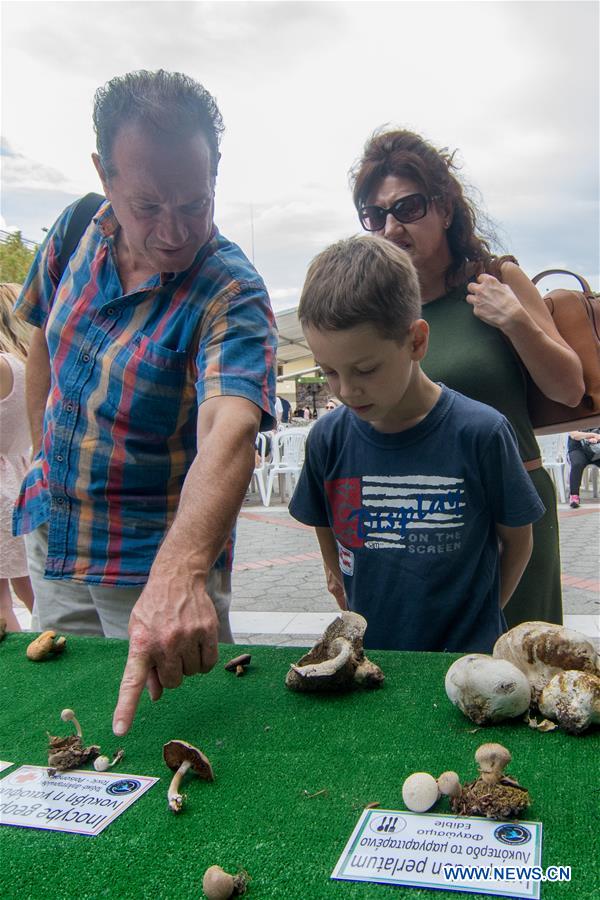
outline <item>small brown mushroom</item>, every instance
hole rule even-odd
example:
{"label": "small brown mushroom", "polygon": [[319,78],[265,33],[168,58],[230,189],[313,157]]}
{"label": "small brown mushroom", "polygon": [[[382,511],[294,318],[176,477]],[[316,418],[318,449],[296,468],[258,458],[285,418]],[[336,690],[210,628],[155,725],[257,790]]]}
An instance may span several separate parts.
{"label": "small brown mushroom", "polygon": [[203,780],[214,781],[214,775],[209,759],[197,748],[187,742],[180,740],[171,740],[163,746],[163,755],[165,762],[170,769],[175,772],[168,789],[168,806],[175,814],[180,812],[186,799],[186,795],[181,794],[179,790],[180,783],[185,774],[190,770]]}
{"label": "small brown mushroom", "polygon": [[248,667],[251,661],[251,654],[243,654],[236,657],[225,664],[224,668],[228,671],[235,672],[236,676],[243,676],[247,667]]}
{"label": "small brown mushroom", "polygon": [[475,754],[475,759],[480,771],[480,776],[483,781],[488,784],[496,784],[501,780],[504,769],[512,759],[511,753],[503,745],[496,743],[487,743],[480,746]]}
{"label": "small brown mushroom", "polygon": [[474,755],[481,774],[475,781],[459,786],[461,791],[454,790],[450,797],[450,805],[453,812],[459,815],[476,816],[483,816],[494,819],[506,819],[520,816],[530,803],[529,792],[516,781],[504,775],[503,770],[511,759],[511,753],[500,744],[490,743],[481,746]]}
{"label": "small brown mushroom", "polygon": [[458,774],[453,771],[446,771],[439,776],[437,780],[438,789],[440,793],[451,798],[456,798],[460,797],[462,790]]}
{"label": "small brown mushroom", "polygon": [[348,690],[359,685],[369,688],[378,686],[384,681],[384,675],[380,668],[365,657],[363,646],[363,638],[367,625],[365,618],[356,613],[345,611],[328,626],[321,639],[296,664],[292,665],[286,677],[286,686],[292,690],[305,691],[333,690],[338,691]]}
{"label": "small brown mushroom", "polygon": [[33,661],[40,661],[45,659],[51,655],[57,655],[63,652],[66,646],[66,637],[59,637],[55,642],[56,632],[52,630],[44,631],[28,645],[26,652],[27,658]]}
{"label": "small brown mushroom", "polygon": [[232,897],[243,895],[246,891],[247,886],[249,879],[248,874],[242,870],[234,876],[226,872],[220,866],[214,865],[207,869],[204,874],[202,883],[203,891],[207,900],[227,900]]}

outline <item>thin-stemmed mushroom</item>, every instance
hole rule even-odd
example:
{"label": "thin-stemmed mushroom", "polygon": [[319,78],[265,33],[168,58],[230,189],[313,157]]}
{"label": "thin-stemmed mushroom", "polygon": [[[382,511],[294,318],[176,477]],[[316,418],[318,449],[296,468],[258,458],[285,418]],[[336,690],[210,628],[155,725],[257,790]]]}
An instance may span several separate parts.
{"label": "thin-stemmed mushroom", "polygon": [[103,772],[116,765],[124,756],[124,750],[119,748],[116,752],[112,762],[109,757],[105,755],[101,755],[96,758],[94,762],[94,769],[99,772]]}
{"label": "thin-stemmed mushroom", "polygon": [[75,735],[64,737],[48,735],[49,740],[48,773],[53,776],[57,771],[63,771],[74,768],[96,758],[100,753],[100,747],[96,745],[85,747],[83,743],[82,730],[73,710],[68,707],[61,712],[62,722],[72,722],[76,731]]}
{"label": "thin-stemmed mushroom", "polygon": [[190,770],[203,780],[213,781],[215,777],[209,760],[202,751],[187,742],[180,740],[173,740],[163,745],[163,757],[168,767],[175,773],[169,786],[168,793],[168,806],[175,813],[180,813],[186,798],[180,791],[180,783],[186,773]]}

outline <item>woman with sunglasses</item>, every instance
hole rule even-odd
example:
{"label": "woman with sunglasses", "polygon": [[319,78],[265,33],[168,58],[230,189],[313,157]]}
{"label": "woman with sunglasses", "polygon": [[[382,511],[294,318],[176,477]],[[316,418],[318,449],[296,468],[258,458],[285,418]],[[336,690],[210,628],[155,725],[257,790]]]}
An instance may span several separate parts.
{"label": "woman with sunglasses", "polygon": [[423,317],[430,325],[429,348],[422,367],[430,378],[501,411],[512,424],[518,439],[521,456],[546,509],[546,515],[533,526],[534,546],[531,560],[504,614],[510,628],[523,621],[538,620],[562,624],[562,607],[556,498],[550,476],[541,466],[540,454],[527,409],[523,366],[546,395],[569,406],[578,404],[585,388],[579,359],[559,334],[537,290],[512,257],[495,257],[489,247],[494,235],[480,227],[478,209],[465,195],[457,176],[452,154],[434,147],[418,135],[408,131],[375,132],[351,174],[354,201],[363,228],[389,240],[406,251],[417,269],[423,300]]}

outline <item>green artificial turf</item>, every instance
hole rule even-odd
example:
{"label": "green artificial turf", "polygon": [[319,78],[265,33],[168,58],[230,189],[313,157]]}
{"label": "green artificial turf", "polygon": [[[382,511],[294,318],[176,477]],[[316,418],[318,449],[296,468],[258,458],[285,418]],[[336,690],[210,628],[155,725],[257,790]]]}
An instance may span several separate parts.
{"label": "green artificial turf", "polygon": [[[533,803],[526,818],[544,822],[543,865],[572,866],[571,884],[542,884],[542,899],[588,900],[600,896],[598,863],[599,731],[575,738],[561,732],[537,733],[520,721],[479,730],[447,701],[443,676],[456,655],[379,652],[369,654],[386,672],[382,689],[337,696],[299,695],[284,687],[285,671],[303,652],[295,648],[221,647],[221,662],[209,675],[193,677],[153,705],[144,695],[131,733],[118,741],[111,733],[112,714],[128,646],[122,641],[69,637],[66,654],[43,663],[31,663],[24,654],[30,635],[9,635],[0,646],[0,758],[19,764],[47,764],[47,733],[72,733],[59,717],[63,707],[73,707],[82,725],[84,738],[109,753],[122,744],[127,754],[118,771],[158,777],[162,779],[97,837],[5,826],[0,828],[0,896],[4,898],[202,898],[201,877],[208,866],[216,863],[231,871],[244,867],[253,878],[247,897],[310,900],[325,898],[457,898],[460,893],[329,880],[332,871],[366,803],[379,802],[383,808],[402,809],[401,785],[411,772],[457,770],[463,782],[476,776],[474,753],[481,742],[503,742],[514,755],[508,772],[529,788]],[[188,803],[178,817],[167,809],[166,791],[170,775],[162,759],[162,744],[177,737],[198,745],[211,758],[216,781],[185,780]],[[223,670],[224,661],[245,649],[252,653],[252,666],[241,679]]]}

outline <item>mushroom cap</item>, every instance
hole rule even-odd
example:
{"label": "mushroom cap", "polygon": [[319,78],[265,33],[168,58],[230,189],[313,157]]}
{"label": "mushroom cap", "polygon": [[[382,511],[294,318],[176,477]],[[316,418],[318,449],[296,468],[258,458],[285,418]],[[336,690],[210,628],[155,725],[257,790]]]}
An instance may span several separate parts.
{"label": "mushroom cap", "polygon": [[495,767],[503,768],[511,761],[512,756],[509,750],[499,743],[485,743],[478,748],[475,754],[475,758],[476,762],[480,768],[487,765]]}
{"label": "mushroom cap", "polygon": [[446,771],[439,776],[437,780],[438,789],[442,795],[451,796],[457,793],[460,793],[461,786],[459,777],[457,773],[453,771]]}
{"label": "mushroom cap", "polygon": [[163,746],[163,757],[168,767],[175,772],[186,760],[191,764],[190,769],[201,778],[208,781],[214,780],[214,775],[211,764],[209,760],[202,751],[185,741],[176,739],[168,742]]}
{"label": "mushroom cap", "polygon": [[69,708],[64,708],[61,713],[61,720],[65,722],[73,720],[75,717],[75,711]]}
{"label": "mushroom cap", "polygon": [[417,772],[409,776],[404,782],[402,788],[402,797],[405,804],[409,810],[416,812],[424,812],[428,810],[436,803],[440,796],[440,792],[436,781],[429,773],[421,772]]}
{"label": "mushroom cap", "polygon": [[230,671],[235,671],[238,665],[245,666],[250,665],[251,659],[251,654],[243,654],[227,662],[224,666],[225,670]]}

